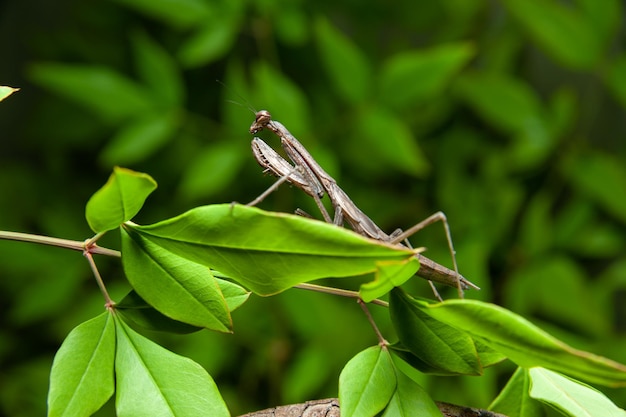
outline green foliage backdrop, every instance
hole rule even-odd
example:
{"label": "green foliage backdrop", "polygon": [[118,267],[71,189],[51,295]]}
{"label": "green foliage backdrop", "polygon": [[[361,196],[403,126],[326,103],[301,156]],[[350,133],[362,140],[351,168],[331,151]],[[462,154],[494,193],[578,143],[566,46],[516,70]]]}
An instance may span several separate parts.
{"label": "green foliage backdrop", "polygon": [[[84,204],[117,164],[149,173],[160,183],[136,221],[145,224],[173,216],[199,204],[250,201],[272,183],[251,158],[248,129],[255,116],[247,107],[268,110],[305,144],[361,208],[385,230],[408,227],[437,210],[447,213],[462,274],[483,288],[467,296],[495,302],[525,316],[573,345],[626,363],[626,260],[624,256],[626,215],[626,60],[622,4],[616,0],[495,0],[398,1],[393,3],[268,0],[225,0],[41,2],[8,1],[0,5],[0,84],[22,89],[0,104],[0,228],[81,240],[91,234],[84,218]],[[233,314],[234,335],[202,332],[187,336],[150,335],[170,348],[201,363],[215,379],[233,414],[279,404],[336,395],[339,371],[350,357],[376,341],[354,302],[292,290],[273,298],[254,297]],[[71,328],[102,311],[102,299],[81,256],[58,249],[0,241],[0,411],[6,415],[25,416],[44,414],[48,377],[54,353]],[[489,369],[482,378],[428,377],[422,385],[437,399],[485,408],[508,376]],[[297,190],[284,186],[260,205],[266,209],[291,212],[298,206],[313,214],[316,206]],[[415,246],[427,245],[429,256],[449,265],[441,227],[432,226],[412,239]],[[110,259],[99,268],[117,300],[127,291],[120,263]],[[618,406],[626,406],[626,392],[604,390]],[[108,235],[102,245],[119,248],[121,243]],[[422,281],[413,283],[416,291],[429,291]]]}

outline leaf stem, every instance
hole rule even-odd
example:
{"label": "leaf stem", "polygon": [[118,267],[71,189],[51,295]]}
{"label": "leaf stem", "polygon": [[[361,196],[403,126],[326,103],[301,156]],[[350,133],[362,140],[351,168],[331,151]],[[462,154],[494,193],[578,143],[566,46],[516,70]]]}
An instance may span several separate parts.
{"label": "leaf stem", "polygon": [[95,263],[91,252],[89,247],[85,247],[83,254],[87,259],[92,270],[92,272],[103,295],[105,299],[105,307],[110,310],[115,303],[110,297],[103,281]]}
{"label": "leaf stem", "polygon": [[90,247],[89,252],[93,254],[97,254],[116,257],[120,257],[121,255],[119,251],[114,250],[97,246],[94,242],[99,238],[101,234],[97,235],[90,239],[84,242],[38,235],[16,232],[0,231],[0,240],[11,240],[34,243],[65,248],[78,251],[84,251],[86,247]]}
{"label": "leaf stem", "polygon": [[[313,291],[346,297],[353,298],[360,300],[360,296],[358,292],[330,287],[313,284],[306,283],[303,283],[295,286],[295,288]],[[382,300],[376,299],[370,303],[386,307],[388,307],[388,302]]]}
{"label": "leaf stem", "polygon": [[389,344],[383,336],[375,322],[368,308],[366,303],[360,298],[358,298],[357,301],[363,310],[367,318],[374,330],[376,334],[379,341],[380,346],[385,349]]}

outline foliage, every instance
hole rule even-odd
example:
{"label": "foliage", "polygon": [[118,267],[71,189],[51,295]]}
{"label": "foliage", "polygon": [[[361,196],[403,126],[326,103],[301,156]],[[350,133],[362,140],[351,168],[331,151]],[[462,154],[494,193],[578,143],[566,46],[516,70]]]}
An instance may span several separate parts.
{"label": "foliage", "polygon": [[[626,104],[625,58],[621,40],[623,6],[618,2],[534,0],[399,2],[392,8],[382,4],[267,1],[258,2],[189,0],[173,2],[127,0],[94,4],[42,3],[40,13],[30,13],[21,2],[6,2],[2,15],[4,61],[16,64],[0,68],[0,81],[22,88],[1,103],[0,180],[0,228],[83,240],[90,233],[80,209],[116,164],[151,173],[161,186],[137,216],[137,223],[148,224],[171,218],[200,204],[251,200],[270,183],[250,159],[246,130],[254,116],[227,100],[243,100],[267,109],[304,143],[365,212],[386,230],[410,225],[439,209],[449,218],[462,273],[483,289],[467,297],[493,301],[532,320],[572,345],[626,362],[624,343],[624,225],[626,217],[623,110]],[[227,303],[204,308],[203,321],[190,325],[161,317],[130,291],[117,261],[98,264],[122,316],[133,323],[179,331],[187,336],[149,335],[161,344],[202,364],[214,378],[233,413],[336,394],[340,369],[359,351],[374,343],[368,325],[352,302],[290,290],[269,298],[252,297],[233,314],[234,335],[189,333],[200,324],[230,330],[229,313],[246,294],[225,291],[224,276],[213,276]],[[72,328],[102,312],[83,260],[56,249],[0,242],[0,261],[3,314],[0,353],[5,370],[0,377],[0,408],[12,416],[42,414],[52,356]],[[513,370],[504,365],[485,369],[482,378],[413,375],[412,384],[397,372],[397,390],[417,392],[416,383],[435,399],[486,408]],[[553,377],[524,363],[500,397],[525,406],[542,397],[527,386]],[[468,333],[471,328],[453,329],[437,315],[457,309],[424,308],[420,296],[428,296],[428,288],[410,279],[404,286],[411,299],[398,307],[415,309],[413,320],[441,320],[440,328]],[[261,207],[288,213],[298,206],[313,214],[316,207],[296,190],[283,187]],[[433,227],[413,240],[428,245],[428,256],[445,263],[445,242]],[[409,351],[404,341],[390,348],[395,368],[405,368]],[[372,308],[380,329],[395,342],[394,330],[384,311]],[[473,336],[478,355],[495,361],[500,355]],[[601,389],[616,405],[626,406],[625,390]],[[110,248],[121,245],[109,232],[98,242]],[[340,285],[357,290],[365,281],[345,278]],[[439,364],[409,362],[412,369]],[[167,282],[174,275],[165,271],[161,277]],[[200,291],[218,293],[213,285]],[[403,405],[394,394],[390,404]],[[101,413],[111,414],[111,401]],[[470,302],[460,309],[477,308]]]}

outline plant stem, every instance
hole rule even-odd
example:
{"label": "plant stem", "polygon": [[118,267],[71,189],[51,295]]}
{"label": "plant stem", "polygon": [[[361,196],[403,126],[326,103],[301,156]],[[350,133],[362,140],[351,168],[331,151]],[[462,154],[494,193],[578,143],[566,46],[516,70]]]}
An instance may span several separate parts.
{"label": "plant stem", "polygon": [[89,247],[86,247],[83,252],[83,254],[87,259],[90,265],[92,272],[103,295],[105,299],[105,305],[108,310],[115,304],[108,294],[108,292],[95,263]]}
{"label": "plant stem", "polygon": [[0,239],[35,243],[44,245],[60,247],[83,252],[88,245],[90,253],[116,257],[120,257],[121,255],[119,251],[100,247],[90,242],[100,236],[100,234],[84,242],[38,235],[16,232],[0,231]]}
{"label": "plant stem", "polygon": [[366,303],[360,298],[358,298],[357,301],[363,310],[375,332],[379,341],[380,346],[386,349],[389,344],[383,336],[376,324],[368,308]]}
{"label": "plant stem", "polygon": [[[295,288],[303,289],[313,291],[335,295],[346,297],[353,298],[360,300],[360,296],[358,292],[330,287],[323,286],[319,285],[306,283],[301,283],[303,284],[296,285]],[[371,303],[386,307],[388,307],[388,302],[378,299],[374,299]]]}

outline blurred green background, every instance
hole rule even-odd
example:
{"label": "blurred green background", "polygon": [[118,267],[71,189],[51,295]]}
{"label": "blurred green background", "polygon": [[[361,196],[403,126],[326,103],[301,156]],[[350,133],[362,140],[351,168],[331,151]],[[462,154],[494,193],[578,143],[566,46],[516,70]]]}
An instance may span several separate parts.
{"label": "blurred green background", "polygon": [[[498,303],[524,316],[573,345],[626,363],[626,258],[624,254],[626,215],[626,57],[623,3],[616,0],[474,0],[406,1],[184,0],[4,1],[0,6],[0,84],[23,89],[0,104],[0,229],[82,240],[92,236],[83,217],[86,200],[105,182],[115,164],[152,174],[159,186],[135,221],[144,224],[165,219],[198,205],[251,200],[272,183],[252,159],[248,129],[255,116],[249,109],[267,109],[296,135],[361,208],[384,229],[406,228],[440,209],[448,215],[461,272],[483,289],[466,296]],[[211,372],[234,415],[269,406],[333,396],[340,369],[350,357],[377,340],[354,301],[293,290],[272,298],[253,297],[234,314],[235,334],[149,335],[174,351],[192,357]],[[16,417],[44,414],[48,375],[54,352],[72,327],[102,311],[103,303],[88,266],[79,253],[0,240],[0,413]],[[424,377],[423,385],[438,400],[486,408],[511,373],[512,365],[487,370],[485,377],[460,378]],[[263,209],[292,212],[297,206],[316,214],[315,205],[298,190],[284,186],[259,205]],[[412,239],[415,246],[427,246],[430,257],[450,266],[442,228],[435,224]],[[117,301],[129,290],[118,260],[96,258],[102,274]],[[622,407],[626,407],[626,391],[600,388]],[[429,296],[427,284],[417,279],[407,285],[412,292]],[[392,341],[385,309],[371,308]],[[118,249],[118,233],[109,233],[102,245]],[[98,415],[114,415],[111,402]],[[277,148],[275,137],[263,136]]]}

